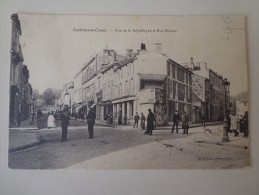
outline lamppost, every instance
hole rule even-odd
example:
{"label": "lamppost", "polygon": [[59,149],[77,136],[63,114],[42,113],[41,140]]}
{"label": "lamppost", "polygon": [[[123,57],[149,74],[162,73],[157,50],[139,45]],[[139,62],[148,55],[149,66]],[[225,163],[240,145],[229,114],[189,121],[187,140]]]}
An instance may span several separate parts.
{"label": "lamppost", "polygon": [[35,100],[36,100],[34,96],[33,95],[32,102],[32,122],[34,122],[35,112]]}
{"label": "lamppost", "polygon": [[70,112],[72,116],[73,111],[72,98],[72,89],[74,88],[74,84],[73,83],[69,86],[70,92]]}
{"label": "lamppost", "polygon": [[225,78],[223,82],[222,81],[223,90],[225,97],[225,117],[223,129],[223,135],[222,140],[223,142],[227,142],[229,141],[228,132],[228,122],[227,118],[228,120],[227,104],[227,93],[229,92],[229,88],[230,82],[228,82],[226,78]]}

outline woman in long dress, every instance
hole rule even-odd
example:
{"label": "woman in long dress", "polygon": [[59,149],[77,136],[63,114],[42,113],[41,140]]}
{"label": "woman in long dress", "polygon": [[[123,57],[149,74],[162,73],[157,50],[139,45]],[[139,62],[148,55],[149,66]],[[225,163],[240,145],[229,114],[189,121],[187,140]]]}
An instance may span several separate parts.
{"label": "woman in long dress", "polygon": [[48,129],[52,128],[56,128],[55,119],[53,115],[53,114],[50,113],[48,117],[48,119],[47,123]]}
{"label": "woman in long dress", "polygon": [[230,131],[233,132],[234,132],[234,136],[238,136],[238,134],[239,134],[237,130],[238,128],[238,118],[235,113],[231,116],[230,121],[231,119]]}

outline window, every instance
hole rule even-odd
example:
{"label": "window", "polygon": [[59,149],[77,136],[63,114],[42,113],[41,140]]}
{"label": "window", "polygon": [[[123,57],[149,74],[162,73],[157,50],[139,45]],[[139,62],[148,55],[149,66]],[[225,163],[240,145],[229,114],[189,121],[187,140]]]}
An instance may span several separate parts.
{"label": "window", "polygon": [[185,73],[184,70],[183,70],[179,68],[177,70],[177,79],[182,82],[184,82],[184,76],[185,78],[184,73]]}
{"label": "window", "polygon": [[172,64],[171,67],[172,65],[172,69],[171,76],[173,78],[175,78],[175,65]]}
{"label": "window", "polygon": [[135,82],[132,77],[131,81],[132,79],[131,90],[134,94],[135,90]]}
{"label": "window", "polygon": [[173,65],[169,64],[169,77],[172,77],[172,66]]}

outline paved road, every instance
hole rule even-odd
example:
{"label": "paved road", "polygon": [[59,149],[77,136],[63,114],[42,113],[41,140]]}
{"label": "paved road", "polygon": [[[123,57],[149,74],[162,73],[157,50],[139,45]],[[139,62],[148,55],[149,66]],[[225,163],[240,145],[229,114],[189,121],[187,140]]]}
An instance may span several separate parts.
{"label": "paved road", "polygon": [[[192,128],[189,135],[177,134],[170,134],[170,130],[155,130],[153,136],[144,135],[142,130],[138,129],[126,130],[117,129],[106,127],[97,126],[95,129],[95,139],[87,139],[88,134],[86,130],[79,127],[69,131],[68,142],[60,142],[61,130],[41,130],[39,136],[42,144],[29,149],[9,154],[9,167],[15,169],[45,169],[78,168],[165,168],[201,168],[205,167],[218,168],[218,167],[227,168],[243,167],[249,165],[249,150],[243,148],[248,145],[248,139],[239,137],[226,145],[217,145],[217,141],[221,139],[222,132],[218,131],[222,126],[214,126],[214,136],[210,135],[205,135],[200,128]],[[146,166],[148,162],[153,162],[150,166]],[[217,159],[217,164],[214,163]]]}
{"label": "paved road", "polygon": [[87,130],[81,128],[70,130],[68,137],[69,141],[65,142],[60,142],[60,137],[61,133],[60,130],[42,130],[39,136],[42,144],[29,149],[9,154],[9,167],[14,169],[18,168],[33,169],[45,169],[62,168],[96,157],[112,152],[152,142],[156,139],[179,139],[188,136],[180,134],[176,135],[172,135],[167,131],[155,131],[153,136],[144,135],[142,130],[122,130],[113,128],[97,126],[95,129],[95,139],[88,139]]}

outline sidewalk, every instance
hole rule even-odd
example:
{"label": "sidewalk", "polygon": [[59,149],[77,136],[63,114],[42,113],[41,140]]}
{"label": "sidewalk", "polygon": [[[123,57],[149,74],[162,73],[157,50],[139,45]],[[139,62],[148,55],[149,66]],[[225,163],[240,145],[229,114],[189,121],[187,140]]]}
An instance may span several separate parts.
{"label": "sidewalk", "polygon": [[[105,126],[111,127],[119,129],[126,130],[134,129],[133,126],[125,125],[110,124],[100,123],[96,123],[96,125]],[[155,131],[156,130],[171,130],[173,124],[172,122],[168,122],[170,123],[166,126],[160,126],[156,127]],[[214,122],[207,122],[206,125],[207,126],[219,125],[225,123],[222,121],[216,121]],[[189,128],[201,127],[202,126],[201,123],[196,123],[195,124],[191,124],[190,123]],[[182,126],[180,121],[179,125],[179,129],[182,129]],[[141,129],[140,125],[138,128],[135,129]]]}
{"label": "sidewalk", "polygon": [[14,133],[10,132],[9,135],[9,153],[10,153],[26,149],[37,145],[40,144],[39,133],[31,132],[26,133],[23,131],[21,132],[16,132]]}
{"label": "sidewalk", "polygon": [[21,122],[20,127],[12,127],[8,129],[11,130],[36,130],[38,129],[37,124],[37,122],[36,117],[32,123],[32,120],[30,116],[30,118]]}

